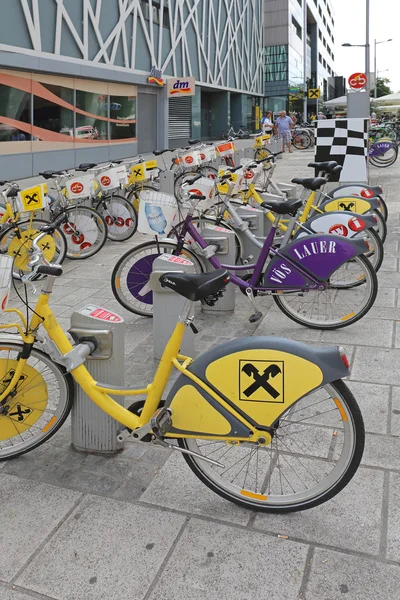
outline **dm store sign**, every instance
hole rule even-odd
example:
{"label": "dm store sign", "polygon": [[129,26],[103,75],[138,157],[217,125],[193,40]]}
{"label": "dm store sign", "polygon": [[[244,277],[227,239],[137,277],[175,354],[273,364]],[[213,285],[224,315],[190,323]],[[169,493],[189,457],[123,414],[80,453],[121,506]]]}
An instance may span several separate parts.
{"label": "dm store sign", "polygon": [[172,98],[184,96],[195,96],[195,81],[194,77],[186,77],[184,78],[169,78],[167,81],[167,89],[168,97]]}

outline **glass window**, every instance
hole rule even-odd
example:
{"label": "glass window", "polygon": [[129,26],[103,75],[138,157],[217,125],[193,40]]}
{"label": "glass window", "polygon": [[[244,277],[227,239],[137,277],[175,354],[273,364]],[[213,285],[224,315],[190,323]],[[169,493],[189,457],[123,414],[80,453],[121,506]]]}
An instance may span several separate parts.
{"label": "glass window", "polygon": [[302,39],[302,28],[294,17],[293,15],[292,17],[292,24],[295,32],[300,39]]}
{"label": "glass window", "polygon": [[287,81],[288,77],[288,49],[286,45],[280,45],[276,46],[265,47],[265,79],[267,82],[280,81]]}
{"label": "glass window", "polygon": [[[76,139],[94,139],[105,140],[108,136],[107,127],[108,123],[108,94],[93,93],[80,90],[76,90]],[[77,111],[81,110],[84,114]]]}
{"label": "glass window", "polygon": [[[1,83],[2,75],[0,72],[0,142],[17,141],[27,141],[31,140],[31,93]],[[30,80],[24,80],[29,82],[30,86]],[[17,125],[21,124],[21,128]]]}
{"label": "glass window", "polygon": [[165,6],[161,8],[160,2],[156,0],[153,0],[151,9],[150,10],[149,0],[140,0],[141,7],[144,19],[151,21],[150,20],[150,16],[152,16],[152,20],[154,24],[161,24],[165,27],[169,27],[169,16],[168,7]]}
{"label": "glass window", "polygon": [[112,95],[110,98],[110,119],[112,120],[110,126],[111,139],[131,139],[136,137],[136,96],[118,96]]}
{"label": "glass window", "polygon": [[[34,97],[34,126],[38,127],[45,130],[70,137],[74,137],[74,116],[73,112],[74,102],[74,94],[72,89],[59,86],[41,83],[40,86],[44,92],[40,95],[40,90],[36,89],[36,93]],[[43,132],[43,136],[37,136],[39,140],[48,141],[56,141],[54,137]]]}

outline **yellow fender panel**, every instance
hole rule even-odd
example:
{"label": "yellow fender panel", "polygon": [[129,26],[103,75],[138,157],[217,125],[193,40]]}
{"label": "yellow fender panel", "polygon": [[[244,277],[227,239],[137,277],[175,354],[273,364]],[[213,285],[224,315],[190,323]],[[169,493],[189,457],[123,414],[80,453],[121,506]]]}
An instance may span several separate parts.
{"label": "yellow fender panel", "polygon": [[231,431],[231,427],[228,421],[212,406],[207,401],[194,386],[188,384],[180,388],[174,397],[170,407],[173,414],[173,427],[178,430],[190,432],[197,432],[212,435],[228,435]]}

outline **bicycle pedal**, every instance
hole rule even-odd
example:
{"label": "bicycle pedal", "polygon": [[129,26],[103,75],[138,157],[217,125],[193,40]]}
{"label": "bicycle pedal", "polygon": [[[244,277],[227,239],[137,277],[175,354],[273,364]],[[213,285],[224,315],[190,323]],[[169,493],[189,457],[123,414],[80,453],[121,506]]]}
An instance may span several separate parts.
{"label": "bicycle pedal", "polygon": [[171,410],[163,407],[156,411],[151,419],[151,427],[153,432],[156,437],[163,437],[169,430],[172,426]]}
{"label": "bicycle pedal", "polygon": [[261,312],[257,312],[253,314],[249,317],[249,322],[251,323],[255,323],[259,321],[262,317],[262,313]]}

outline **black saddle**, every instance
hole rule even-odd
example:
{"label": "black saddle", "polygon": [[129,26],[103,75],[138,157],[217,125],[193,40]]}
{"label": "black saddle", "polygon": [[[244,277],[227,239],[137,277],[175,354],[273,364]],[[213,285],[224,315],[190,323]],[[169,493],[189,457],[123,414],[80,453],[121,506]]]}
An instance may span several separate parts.
{"label": "black saddle", "polygon": [[61,175],[65,172],[62,171],[58,171],[48,170],[44,172],[41,172],[38,174],[47,180],[52,178],[56,175]]}
{"label": "black saddle", "polygon": [[190,145],[193,145],[201,143],[201,140],[197,139],[189,139],[188,142]]}
{"label": "black saddle", "polygon": [[293,199],[289,200],[267,200],[262,202],[261,206],[275,213],[282,215],[295,215],[301,207],[303,203],[301,199]]}
{"label": "black saddle", "polygon": [[83,163],[82,162],[76,170],[76,171],[85,172],[96,167],[97,165],[97,163]]}
{"label": "black saddle", "polygon": [[296,178],[292,179],[292,183],[298,184],[303,186],[306,189],[313,190],[311,191],[316,191],[320,189],[321,187],[327,183],[327,179],[320,177],[316,177],[318,178]]}
{"label": "black saddle", "polygon": [[159,156],[165,153],[171,151],[168,149],[164,149],[160,151],[153,151],[153,153],[155,156]]}
{"label": "black saddle", "polygon": [[198,301],[217,293],[229,283],[230,279],[230,275],[226,269],[219,269],[209,273],[197,274],[188,274],[173,272],[168,272],[162,275],[159,280],[162,287],[170,289],[191,301]]}
{"label": "black saddle", "polygon": [[319,162],[309,163],[308,166],[309,167],[317,169],[319,171],[330,172],[339,164],[335,161],[327,161],[323,162]]}

